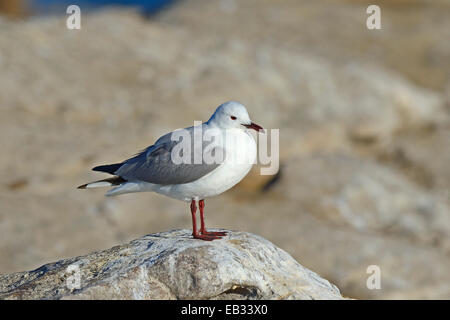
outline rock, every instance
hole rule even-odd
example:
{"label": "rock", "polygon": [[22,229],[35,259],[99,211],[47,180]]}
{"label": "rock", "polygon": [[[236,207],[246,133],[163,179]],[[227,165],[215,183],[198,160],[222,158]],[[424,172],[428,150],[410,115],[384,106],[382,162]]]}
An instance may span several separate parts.
{"label": "rock", "polygon": [[[161,233],[146,235],[129,243],[75,258],[64,259],[54,263],[47,264],[33,271],[16,273],[0,276],[0,299],[6,299],[343,299],[338,288],[298,263],[287,253],[263,238],[253,234],[233,231],[224,239],[208,242],[192,239],[188,230],[176,230]],[[78,283],[76,275],[80,276]]]}

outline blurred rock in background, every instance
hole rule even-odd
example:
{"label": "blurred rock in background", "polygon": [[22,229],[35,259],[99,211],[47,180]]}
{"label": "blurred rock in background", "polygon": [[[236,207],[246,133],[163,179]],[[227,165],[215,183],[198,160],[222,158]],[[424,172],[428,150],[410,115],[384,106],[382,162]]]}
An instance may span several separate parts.
{"label": "blurred rock in background", "polygon": [[[281,171],[277,177],[260,177],[258,166],[237,188],[206,202],[208,225],[251,232],[263,236],[293,255],[296,260],[336,284],[344,295],[356,298],[450,298],[450,137],[450,41],[450,4],[446,1],[378,1],[382,11],[382,30],[366,29],[366,1],[230,0],[213,1],[183,0],[147,19],[137,11],[107,8],[82,15],[82,30],[66,30],[64,13],[50,17],[36,17],[16,22],[0,16],[0,140],[3,155],[0,159],[0,258],[0,274],[26,270],[59,259],[113,246],[145,234],[191,226],[187,205],[149,192],[105,199],[103,190],[79,191],[75,186],[104,176],[88,170],[96,165],[123,160],[148,145],[166,131],[188,126],[210,114],[218,104],[233,98],[246,104],[253,119],[267,128],[280,128]],[[368,265],[378,265],[381,270],[381,290],[369,290],[366,285]]]}
{"label": "blurred rock in background", "polygon": [[4,15],[11,18],[15,18],[22,17],[26,16],[29,12],[29,2],[26,0],[1,0],[0,3],[0,14]]}

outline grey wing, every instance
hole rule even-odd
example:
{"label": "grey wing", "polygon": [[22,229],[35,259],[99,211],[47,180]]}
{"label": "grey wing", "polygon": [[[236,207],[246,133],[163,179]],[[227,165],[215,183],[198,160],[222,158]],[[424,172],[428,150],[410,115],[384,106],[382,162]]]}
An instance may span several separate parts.
{"label": "grey wing", "polygon": [[[147,148],[134,157],[123,162],[123,165],[114,173],[128,181],[143,181],[151,183],[164,185],[188,183],[198,179],[209,173],[218,167],[221,163],[210,163],[212,164],[202,163],[196,164],[192,161],[189,163],[182,163],[176,164],[172,159],[172,149],[180,142],[171,140],[171,133],[162,136],[154,145]],[[220,152],[224,154],[223,148],[216,147],[215,152]],[[203,142],[202,147],[206,147],[209,142]],[[190,158],[193,159],[193,153]],[[192,147],[192,153],[194,152]]]}

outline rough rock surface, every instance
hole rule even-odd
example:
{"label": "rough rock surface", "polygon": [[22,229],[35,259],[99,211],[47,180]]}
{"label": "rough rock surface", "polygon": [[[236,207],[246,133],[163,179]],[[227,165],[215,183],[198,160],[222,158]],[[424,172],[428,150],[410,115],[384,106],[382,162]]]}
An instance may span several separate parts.
{"label": "rough rock surface", "polygon": [[[342,297],[337,287],[300,265],[287,253],[263,238],[250,233],[238,232],[231,232],[224,239],[208,242],[192,239],[188,230],[176,230],[144,236],[127,244],[116,246],[107,250],[95,252],[84,256],[62,260],[45,265],[33,271],[0,276],[0,298],[7,299],[341,299]],[[80,277],[78,283],[75,277],[77,273]]]}

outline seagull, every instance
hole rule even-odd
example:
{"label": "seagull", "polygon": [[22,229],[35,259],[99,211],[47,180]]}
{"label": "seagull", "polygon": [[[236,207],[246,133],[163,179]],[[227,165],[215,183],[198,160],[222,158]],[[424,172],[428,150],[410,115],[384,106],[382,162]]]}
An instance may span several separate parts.
{"label": "seagull", "polygon": [[[204,218],[205,199],[218,195],[230,189],[244,178],[248,173],[256,160],[257,149],[255,140],[249,130],[254,130],[258,132],[265,131],[262,127],[252,122],[245,106],[237,101],[229,101],[219,105],[207,122],[170,132],[162,136],[152,145],[146,148],[134,156],[120,163],[96,166],[92,170],[114,175],[114,177],[96,181],[79,186],[78,189],[86,189],[100,187],[115,186],[107,192],[105,196],[114,196],[122,194],[138,192],[155,192],[176,199],[189,202],[192,218],[193,238],[209,241],[220,239],[228,233],[224,232],[211,232],[206,230]],[[196,214],[197,210],[197,201],[200,214],[200,230],[197,230]]]}

